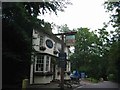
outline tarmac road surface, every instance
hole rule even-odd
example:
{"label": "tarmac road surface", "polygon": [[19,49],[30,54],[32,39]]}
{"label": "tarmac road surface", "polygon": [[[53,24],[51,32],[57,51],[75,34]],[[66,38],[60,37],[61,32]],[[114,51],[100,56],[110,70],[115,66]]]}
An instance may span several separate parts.
{"label": "tarmac road surface", "polygon": [[120,88],[119,84],[113,82],[107,81],[102,81],[104,82],[96,83],[84,83],[84,85],[78,87],[73,90],[80,90],[84,89],[95,90],[101,89],[101,90],[105,89],[106,90],[106,89],[111,90],[120,90]]}

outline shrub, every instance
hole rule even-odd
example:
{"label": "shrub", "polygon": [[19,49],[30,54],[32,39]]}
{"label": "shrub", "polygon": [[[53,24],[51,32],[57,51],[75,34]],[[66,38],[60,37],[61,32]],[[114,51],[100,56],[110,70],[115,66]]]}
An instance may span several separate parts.
{"label": "shrub", "polygon": [[113,74],[109,74],[108,76],[108,80],[113,81],[115,80],[115,75]]}

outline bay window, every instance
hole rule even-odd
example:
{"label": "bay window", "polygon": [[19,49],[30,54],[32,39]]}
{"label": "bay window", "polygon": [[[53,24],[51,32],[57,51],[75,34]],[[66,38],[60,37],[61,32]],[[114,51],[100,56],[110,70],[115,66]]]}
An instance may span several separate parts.
{"label": "bay window", "polygon": [[35,64],[35,71],[37,72],[38,71],[42,72],[44,69],[44,55],[37,55],[37,58]]}
{"label": "bay window", "polygon": [[51,57],[47,55],[40,55],[40,54],[36,56],[35,63],[35,72],[50,72],[50,63],[51,59],[50,61]]}

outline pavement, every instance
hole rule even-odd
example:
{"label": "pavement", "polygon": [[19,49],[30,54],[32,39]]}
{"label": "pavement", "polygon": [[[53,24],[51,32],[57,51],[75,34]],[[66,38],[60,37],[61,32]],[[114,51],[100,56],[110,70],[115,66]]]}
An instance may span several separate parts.
{"label": "pavement", "polygon": [[[60,90],[61,89],[58,82],[52,82],[48,84],[45,84],[33,85],[29,85],[28,88],[27,86],[28,90],[30,89],[31,90],[31,89],[35,90],[38,89],[36,90],[43,89],[51,90],[49,89],[54,90]],[[78,83],[74,84],[71,84],[72,87],[69,86],[71,85],[65,84],[64,85],[64,90],[73,90],[78,87],[83,86],[87,84],[91,84],[91,82],[85,80],[81,80],[80,83],[76,84]]]}
{"label": "pavement", "polygon": [[[64,86],[64,90],[76,90],[81,90],[81,88],[117,88],[119,87],[115,85],[118,85],[114,83],[109,81],[105,81],[97,83],[93,83],[87,80],[83,79],[79,82],[81,83],[76,84],[78,83],[74,84],[71,84],[72,87],[67,87],[70,86],[65,84]],[[48,84],[43,84],[39,85],[41,84],[37,85],[29,85],[27,89],[25,90],[32,90],[30,89],[35,90],[63,90],[63,89],[60,88],[59,83],[60,82],[52,82]]]}

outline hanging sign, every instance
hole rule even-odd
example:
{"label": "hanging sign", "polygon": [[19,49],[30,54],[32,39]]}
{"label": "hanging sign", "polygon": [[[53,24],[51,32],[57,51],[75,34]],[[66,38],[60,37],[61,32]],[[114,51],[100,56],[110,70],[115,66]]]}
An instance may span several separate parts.
{"label": "hanging sign", "polygon": [[59,62],[58,67],[65,68],[66,64],[66,57],[67,57],[66,53],[59,53]]}
{"label": "hanging sign", "polygon": [[66,45],[69,46],[74,46],[75,42],[75,35],[66,35]]}

